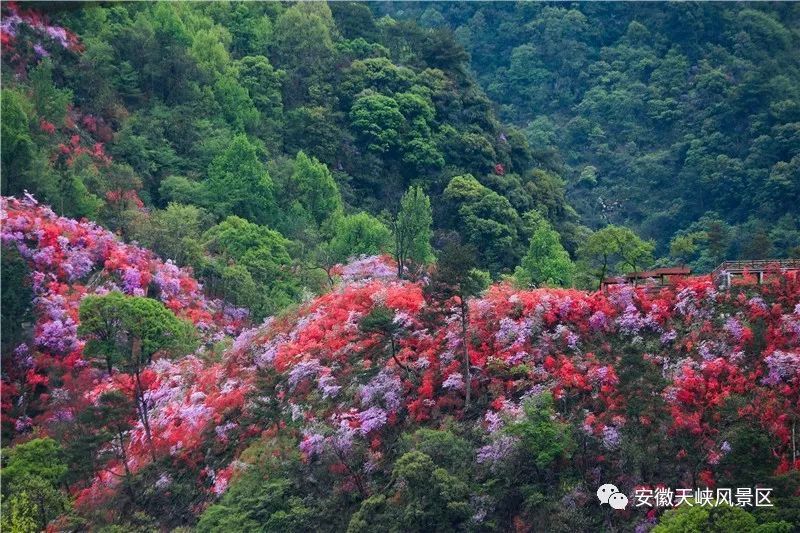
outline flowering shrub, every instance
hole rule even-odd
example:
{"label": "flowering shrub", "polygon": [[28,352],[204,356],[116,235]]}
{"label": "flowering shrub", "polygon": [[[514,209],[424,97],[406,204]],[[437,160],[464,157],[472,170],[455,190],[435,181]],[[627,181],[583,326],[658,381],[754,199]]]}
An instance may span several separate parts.
{"label": "flowering shrub", "polygon": [[[82,298],[88,294],[104,294],[113,290],[120,290],[131,295],[151,295],[159,299],[175,313],[194,322],[210,343],[223,335],[237,333],[246,322],[246,314],[231,309],[218,300],[209,300],[204,297],[201,287],[186,270],[178,268],[170,262],[163,262],[146,250],[120,242],[115,235],[93,223],[61,218],[29,196],[21,200],[10,198],[2,200],[2,241],[5,246],[14,246],[30,265],[37,319],[30,348],[24,345],[17,349],[26,356],[17,360],[17,366],[6,371],[10,379],[18,380],[19,391],[42,396],[43,402],[39,408],[44,410],[46,419],[48,395],[42,393],[52,380],[63,382],[80,382],[97,379],[94,369],[89,369],[82,355],[83,342],[77,337],[78,307]],[[16,423],[13,417],[4,410],[5,421]]]}
{"label": "flowering shrub", "polygon": [[34,10],[21,9],[15,2],[6,2],[3,7],[3,20],[0,24],[0,40],[5,48],[12,47],[21,29],[28,29],[44,40],[35,42],[33,48],[37,56],[44,57],[50,55],[42,43],[53,43],[62,48],[78,52],[83,49],[77,36],[67,29],[60,26],[52,25],[48,22],[45,16]]}
{"label": "flowering shrub", "polygon": [[[738,449],[725,427],[741,422],[769,434],[777,471],[800,467],[792,458],[800,396],[800,280],[792,272],[761,286],[741,286],[719,292],[708,277],[693,277],[655,293],[628,287],[593,293],[567,289],[518,290],[507,284],[493,285],[482,297],[470,299],[468,331],[464,338],[457,307],[451,302],[431,302],[422,282],[397,280],[389,258],[363,258],[338,270],[344,282],[290,314],[245,330],[245,315],[205,296],[190,273],[126,243],[94,224],[61,218],[29,198],[3,200],[3,244],[16,247],[29,263],[37,313],[34,341],[19,348],[11,376],[13,395],[37,393],[40,403],[20,412],[4,395],[3,412],[19,432],[58,427],[111,390],[131,394],[131,377],[90,368],[81,357],[82,341],[76,335],[78,305],[82,296],[115,290],[158,298],[175,313],[194,322],[208,343],[238,334],[220,358],[209,359],[206,349],[177,361],[157,360],[142,373],[156,458],[169,458],[175,468],[195,472],[209,499],[221,493],[235,474],[235,458],[254,440],[279,432],[292,438],[305,466],[337,481],[342,491],[367,491],[370,481],[390,474],[391,444],[398,433],[419,426],[439,427],[445,420],[477,421],[474,462],[491,476],[507,461],[520,460],[520,438],[506,431],[523,423],[525,400],[550,391],[558,423],[575,425],[581,444],[574,459],[591,478],[631,487],[693,478],[710,485],[725,471],[725,458]],[[88,508],[117,491],[125,469],[135,472],[153,462],[142,424],[133,419],[126,441],[126,464],[113,459],[88,487],[76,488],[79,507]],[[637,442],[648,434],[647,449],[670,466],[657,474],[631,473],[621,457],[626,442]],[[466,348],[472,370],[467,379],[460,354]],[[377,314],[384,318],[381,327],[362,327]],[[159,483],[167,487],[175,472],[160,472]],[[465,409],[466,386],[472,391],[472,405]]]}
{"label": "flowering shrub", "polygon": [[[704,457],[701,479],[712,480],[719,461],[733,446],[721,437],[720,418],[732,398],[770,398],[764,406],[779,403],[789,390],[776,385],[796,382],[796,354],[776,349],[797,346],[799,339],[793,317],[800,286],[796,277],[787,273],[782,285],[742,288],[740,292],[718,292],[707,277],[690,278],[674,290],[667,288],[657,295],[624,287],[610,294],[553,289],[519,291],[507,285],[495,285],[481,298],[472,300],[468,346],[472,368],[471,388],[478,400],[488,437],[476,460],[489,466],[511,449],[512,439],[498,436],[506,422],[521,417],[521,401],[548,389],[553,392],[562,419],[580,421],[595,455],[588,460],[608,466],[635,425],[668,436],[657,446],[665,450],[688,446]],[[267,390],[275,392],[289,422],[300,423],[299,449],[308,461],[352,462],[341,476],[352,477],[365,453],[374,454],[382,439],[375,438],[409,424],[435,425],[446,416],[464,417],[464,372],[456,355],[462,342],[455,308],[432,320],[420,285],[378,275],[379,281],[363,275],[304,307],[291,320],[273,321],[247,336],[250,343],[229,354],[244,365],[254,363],[272,374]],[[632,357],[658,377],[661,395],[652,396],[644,385],[637,392],[648,403],[631,419],[631,373],[621,364],[623,353],[633,350]],[[773,432],[776,449],[786,458],[790,452],[790,420],[771,409],[742,409],[738,415]],[[392,334],[361,332],[356,325],[378,307],[389,307],[394,317]],[[754,334],[749,323],[766,320],[766,350],[753,354]],[[752,298],[760,298],[765,305],[782,293],[783,303],[768,314],[753,310]],[[370,471],[383,467],[371,454]],[[686,457],[685,449],[674,449],[677,457]],[[335,383],[335,396],[324,389]],[[761,296],[747,296],[746,291],[757,291]],[[678,469],[690,467],[679,460]]]}
{"label": "flowering shrub", "polygon": [[[77,158],[82,155],[88,155],[98,166],[107,166],[111,164],[111,159],[105,152],[103,143],[98,142],[94,143],[89,147],[82,145],[82,139],[80,135],[76,134],[72,134],[67,142],[58,144],[57,149],[52,158],[53,162],[61,162],[70,167],[74,165]],[[120,201],[119,197],[124,192],[112,191],[107,195],[118,195],[107,199],[110,201]],[[54,128],[51,124],[46,130],[48,132],[55,132]]]}

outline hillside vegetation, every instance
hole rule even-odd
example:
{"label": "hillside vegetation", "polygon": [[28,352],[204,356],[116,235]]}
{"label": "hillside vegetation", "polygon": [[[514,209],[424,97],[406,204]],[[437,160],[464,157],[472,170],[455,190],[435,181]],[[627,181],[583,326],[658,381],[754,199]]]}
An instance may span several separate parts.
{"label": "hillside vegetation", "polygon": [[[217,2],[39,3],[2,4],[2,196],[0,203],[2,254],[2,443],[0,529],[11,532],[452,531],[791,532],[800,520],[800,272],[773,265],[758,278],[746,274],[725,288],[708,274],[724,258],[788,257],[798,252],[797,8],[779,4],[412,4]],[[666,488],[696,490],[699,497],[717,488],[769,488],[772,507],[681,505],[677,510],[636,505],[635,493]],[[690,264],[697,274],[656,286],[648,281],[598,290],[606,277],[676,263]],[[632,504],[619,511],[597,501],[596,490],[614,483]]]}
{"label": "hillside vegetation", "polygon": [[[16,349],[12,365],[4,364],[4,435],[17,439],[3,475],[10,494],[3,520],[13,511],[37,524],[58,518],[59,528],[112,526],[144,530],[196,524],[199,531],[374,530],[588,530],[653,526],[658,517],[652,509],[636,508],[611,516],[594,502],[595,486],[612,481],[625,491],[662,484],[675,487],[764,485],[774,488],[773,507],[753,516],[734,508],[729,519],[785,531],[799,518],[796,442],[800,385],[800,280],[796,274],[777,275],[765,285],[744,284],[722,292],[703,276],[657,292],[626,286],[608,293],[558,289],[517,290],[505,283],[486,289],[453,247],[441,253],[439,269],[422,283],[400,280],[390,258],[372,257],[335,269],[336,286],[327,294],[253,328],[241,323],[242,315],[196,294],[197,283],[184,272],[88,223],[62,218],[29,199],[4,201],[3,242],[17,250],[33,281],[35,337]],[[44,517],[32,513],[26,502],[38,494],[51,499]],[[51,476],[39,470],[50,464],[64,466]]]}
{"label": "hillside vegetation", "polygon": [[[223,276],[222,268],[190,255],[203,244],[202,231],[232,215],[281,233],[289,258],[307,264],[326,260],[332,237],[367,214],[380,217],[387,226],[408,186],[417,185],[438,199],[456,176],[469,177],[470,191],[433,204],[434,228],[442,233],[454,231],[481,250],[480,263],[494,274],[513,271],[526,249],[531,230],[522,217],[536,210],[560,231],[569,249],[574,250],[585,232],[564,199],[564,187],[559,176],[540,167],[520,130],[500,124],[488,99],[468,74],[467,54],[450,34],[388,19],[375,20],[366,5],[349,3],[302,3],[292,6],[274,3],[130,3],[106,7],[98,5],[49,13],[66,27],[37,25],[41,16],[17,10],[3,58],[4,92],[3,194],[34,193],[64,215],[90,217],[184,264],[190,264],[206,279]],[[389,248],[379,239],[337,251],[337,260]],[[162,225],[168,219],[176,236],[164,241]],[[242,258],[232,258],[259,282],[258,275]],[[47,32],[65,32],[70,41],[53,41]],[[283,287],[279,297],[293,297],[291,288]],[[281,302],[258,302],[270,311]],[[152,213],[142,217],[142,205]]]}
{"label": "hillside vegetation", "polygon": [[800,199],[800,58],[800,10],[795,3],[586,3],[562,4],[494,2],[374,3],[375,11],[417,21],[425,27],[450,28],[471,56],[470,67],[503,118],[522,128],[536,158],[568,181],[568,199],[592,229],[610,222],[629,226],[657,244],[657,254],[707,271],[725,258],[797,257],[800,240],[797,204]]}

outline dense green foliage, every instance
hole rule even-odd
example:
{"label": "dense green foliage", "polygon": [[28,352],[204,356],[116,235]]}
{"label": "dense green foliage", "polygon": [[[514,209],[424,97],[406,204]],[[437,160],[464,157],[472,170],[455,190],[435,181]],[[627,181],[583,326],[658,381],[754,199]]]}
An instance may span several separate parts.
{"label": "dense green foliage", "polygon": [[119,292],[112,292],[104,296],[88,296],[81,302],[79,334],[87,338],[84,350],[88,357],[96,359],[110,371],[115,367],[121,367],[133,373],[137,373],[150,362],[155,354],[160,353],[179,355],[191,352],[194,347],[193,339],[195,332],[192,324],[179,319],[161,303],[154,299],[124,295]]}
{"label": "dense green foliage", "polygon": [[593,278],[593,282],[599,284],[611,272],[630,272],[640,270],[652,262],[653,243],[643,241],[630,229],[613,225],[608,225],[592,234],[578,249],[577,253],[582,269],[582,273]]}
{"label": "dense green foliage", "polygon": [[365,255],[378,255],[391,249],[392,235],[389,229],[379,220],[365,212],[361,212],[356,214],[342,217],[337,220],[334,229],[334,235],[329,244],[329,249],[334,261],[342,264],[350,258]]}
{"label": "dense green foliage", "polygon": [[[388,251],[381,235],[372,235],[367,243],[329,243],[343,223],[352,226],[372,219],[338,219],[364,212],[374,216],[405,211],[400,198],[413,185],[413,195],[439,196],[454,176],[471,174],[492,194],[487,205],[435,204],[429,216],[432,230],[455,230],[482,250],[480,240],[493,237],[507,217],[517,220],[524,211],[538,210],[561,232],[567,248],[574,251],[580,231],[574,212],[565,204],[563,183],[534,157],[522,132],[498,123],[490,102],[468,74],[467,54],[449,33],[373,15],[365,4],[350,3],[285,5],[274,3],[159,4],[96,5],[74,10],[49,9],[48,15],[78,34],[83,50],[55,50],[42,60],[9,56],[4,62],[3,121],[3,194],[19,194],[26,189],[64,214],[93,218],[164,253],[181,265],[192,265],[211,285],[224,274],[202,264],[208,252],[197,237],[210,226],[232,215],[279,232],[297,245],[289,247],[291,261],[302,264],[301,285],[312,291],[322,290],[325,278],[304,268],[354,254]],[[526,249],[529,234],[517,232],[482,261],[495,274],[510,273]],[[261,290],[263,285],[241,258],[229,257],[231,284]],[[407,251],[406,236],[394,236],[400,259],[422,264],[433,259],[429,243],[417,242]],[[286,305],[249,302],[258,316]],[[466,227],[457,219],[461,211],[468,211]],[[177,231],[168,236],[170,221],[178,222]],[[402,219],[393,231],[405,231]]]}
{"label": "dense green foliage", "polygon": [[800,199],[800,140],[797,123],[800,119],[800,65],[797,60],[799,11],[797,4],[623,3],[579,3],[571,4],[463,2],[443,3],[374,3],[375,11],[417,21],[425,27],[449,27],[471,55],[471,66],[481,86],[498,106],[501,118],[522,127],[535,157],[567,180],[570,201],[593,229],[609,223],[628,225],[657,243],[657,255],[689,262],[704,270],[717,266],[702,258],[702,246],[687,254],[671,254],[669,242],[697,232],[706,240],[709,220],[719,220],[725,229],[722,256],[750,258],[797,256],[800,239],[797,204]]}
{"label": "dense green foliage", "polygon": [[4,453],[5,465],[0,472],[3,480],[2,517],[1,525],[4,530],[16,533],[30,533],[43,530],[48,523],[69,508],[69,500],[64,491],[62,483],[68,470],[59,444],[51,438],[32,439],[24,444],[18,445]]}
{"label": "dense green foliage", "polygon": [[[401,196],[414,184],[433,199],[432,219],[434,232],[456,231],[479,251],[479,264],[495,276],[512,273],[530,249],[535,224],[524,222],[540,215],[560,234],[560,242],[574,261],[590,230],[611,224],[627,226],[653,242],[656,264],[685,263],[706,272],[725,259],[793,256],[800,246],[796,134],[799,69],[795,60],[797,8],[787,6],[654,6],[506,4],[302,4],[129,4],[48,13],[79,34],[82,52],[60,50],[24,65],[4,60],[3,123],[3,192],[16,194],[27,188],[65,214],[89,217],[168,252],[180,265],[192,265],[213,286],[224,273],[205,267],[201,233],[232,214],[279,232],[295,245],[288,248],[295,275],[277,303],[248,302],[258,317],[284,306],[299,295],[298,288],[323,291],[330,264],[347,256],[389,250],[381,240],[344,247],[338,236],[342,216],[399,212]],[[170,203],[198,208],[199,225],[189,241],[157,244]],[[244,274],[250,268],[229,257],[231,285],[274,291]],[[476,85],[469,67],[501,115],[518,127],[502,125],[495,116],[492,103]],[[578,261],[577,283],[591,287],[585,261]],[[569,285],[570,275],[552,282]],[[141,213],[139,197],[150,212]]]}
{"label": "dense green foliage", "polygon": [[0,270],[2,277],[0,281],[0,289],[2,296],[0,307],[2,318],[0,322],[1,331],[2,354],[10,353],[26,336],[29,332],[28,327],[33,318],[32,312],[32,300],[33,296],[28,278],[30,273],[25,263],[15,249],[3,246],[0,252],[0,259],[2,263]]}
{"label": "dense green foliage", "polygon": [[393,218],[391,223],[394,236],[394,255],[398,265],[398,276],[402,278],[408,265],[424,265],[430,262],[434,256],[431,245],[431,227],[432,221],[430,199],[419,186],[412,186],[402,197],[398,214]]}
{"label": "dense green foliage", "polygon": [[[312,524],[324,531],[346,530],[350,532],[373,531],[451,531],[474,526],[475,501],[470,501],[470,494],[479,489],[489,490],[508,507],[497,510],[499,516],[516,513],[520,505],[533,505],[542,500],[546,483],[554,480],[541,475],[543,471],[563,462],[571,453],[572,439],[567,426],[553,421],[553,401],[548,394],[538,400],[529,402],[522,419],[504,429],[502,438],[520,439],[520,453],[503,468],[487,470],[474,463],[473,445],[464,426],[456,425],[450,430],[421,429],[402,434],[392,457],[386,458],[394,465],[382,491],[363,499],[343,494],[316,494],[315,485],[326,481],[302,474],[315,466],[303,464],[297,449],[281,439],[272,439],[254,445],[242,455],[251,465],[232,485],[221,501],[205,511],[198,522],[198,531],[216,531],[232,529],[239,531],[276,531],[299,530]],[[545,523],[554,524],[563,517],[557,515]]]}
{"label": "dense green foliage", "polygon": [[758,523],[755,517],[740,507],[724,506],[718,508],[704,509],[700,507],[684,507],[677,510],[668,511],[660,522],[651,532],[656,533],[688,533],[715,532],[723,533],[733,531],[745,533],[788,533],[793,530],[791,524],[785,521],[777,522]]}
{"label": "dense green foliage", "polygon": [[529,223],[533,225],[533,230],[528,251],[522,260],[521,265],[515,272],[515,279],[518,284],[527,287],[535,287],[547,285],[571,286],[575,268],[568,254],[561,244],[558,233],[551,227],[549,223],[535,212],[531,212]]}

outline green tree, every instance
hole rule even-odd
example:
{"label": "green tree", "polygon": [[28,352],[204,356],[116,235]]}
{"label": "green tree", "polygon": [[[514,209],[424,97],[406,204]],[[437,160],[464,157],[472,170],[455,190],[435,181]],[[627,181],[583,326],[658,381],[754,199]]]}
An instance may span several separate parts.
{"label": "green tree", "polygon": [[172,202],[163,210],[154,210],[146,220],[139,225],[135,232],[136,239],[144,246],[153,251],[165,259],[171,259],[181,266],[190,265],[196,268],[200,265],[202,258],[202,248],[200,242],[201,232],[207,217],[204,210],[193,205],[184,205]]}
{"label": "green tree", "polygon": [[[315,517],[299,495],[295,495],[292,482],[287,479],[275,479],[265,482],[257,483],[253,481],[239,482],[226,499],[234,504],[219,503],[208,508],[203,514],[195,529],[199,532],[235,531],[248,532],[274,532],[310,530],[315,528]],[[246,486],[249,492],[244,492]]]}
{"label": "green tree", "polygon": [[144,396],[145,392],[141,379],[141,373],[156,354],[175,356],[190,352],[194,349],[195,333],[192,324],[177,317],[160,302],[149,298],[128,296],[116,291],[103,296],[89,295],[81,301],[79,314],[81,322],[77,332],[86,340],[84,352],[88,358],[104,363],[110,375],[116,366],[120,366],[124,371],[133,375],[137,410],[145,430],[154,460],[155,450],[150,428],[147,403]]}
{"label": "green tree", "polygon": [[35,145],[30,134],[29,116],[32,111],[24,95],[14,90],[3,88],[2,93],[2,105],[3,111],[1,120],[2,150],[2,194],[4,195],[20,193],[24,179],[24,174],[30,165],[30,160],[35,151]]}
{"label": "green tree", "polygon": [[[181,124],[182,115],[175,113],[168,107],[162,104],[140,110],[130,116],[123,124],[110,150],[115,160],[123,161],[132,167],[136,175],[143,179],[147,189],[154,198],[158,198],[158,190],[162,178],[166,176],[182,174],[184,161],[178,154],[175,143],[171,139],[179,134],[170,130]],[[184,131],[180,133],[185,140],[191,134]],[[177,201],[186,202],[178,198],[168,198]]]}
{"label": "green tree", "polygon": [[28,333],[25,323],[33,323],[32,303],[34,298],[29,281],[31,273],[26,262],[21,256],[15,247],[2,245],[0,259],[0,288],[1,300],[0,310],[2,318],[0,325],[2,348],[2,357],[6,356],[22,342]]}
{"label": "green tree", "polygon": [[60,489],[62,483],[68,470],[61,448],[57,442],[50,438],[38,438],[12,447],[6,454],[6,466],[0,471],[3,481],[4,502],[2,524],[4,529],[16,532],[25,533],[43,530],[48,523],[67,509],[70,501]]}
{"label": "green tree", "polygon": [[[137,222],[142,214],[139,202],[143,184],[141,180],[129,165],[114,162],[107,167],[101,168],[100,179],[105,182],[103,187],[91,186],[95,190],[99,189],[115,193],[112,197],[107,196],[105,201],[100,207],[98,217],[99,221],[113,231],[118,232],[126,239],[130,237]],[[125,193],[137,195],[128,197]]]}
{"label": "green tree", "polygon": [[3,506],[3,512],[0,518],[0,525],[4,531],[8,531],[12,533],[35,533],[43,530],[46,524],[42,523],[41,515],[27,492],[22,492],[10,496]]}
{"label": "green tree", "polygon": [[133,504],[137,502],[137,496],[130,467],[127,446],[127,437],[134,421],[134,402],[127,394],[119,390],[111,390],[100,395],[94,403],[76,411],[74,421],[60,437],[64,443],[64,452],[69,468],[68,476],[65,481],[69,484],[92,477],[111,460],[119,461],[124,471],[124,489]]}
{"label": "green tree", "polygon": [[474,451],[469,441],[449,430],[438,430],[422,428],[410,433],[404,433],[400,439],[399,446],[403,452],[415,450],[428,455],[436,465],[445,469],[462,479],[469,479],[474,457]]}
{"label": "green tree", "polygon": [[706,241],[707,254],[715,266],[725,260],[727,252],[730,246],[731,238],[731,234],[730,226],[720,219],[713,217],[707,217],[705,221]]}
{"label": "green tree", "polygon": [[349,97],[351,101],[364,91],[370,90],[382,94],[389,94],[404,91],[411,87],[415,77],[413,70],[409,68],[396,65],[389,59],[384,57],[370,58],[353,61],[346,72],[342,84],[342,92]]}
{"label": "green tree", "polygon": [[[361,256],[368,256],[389,253],[392,249],[393,241],[391,232],[382,221],[363,211],[352,215],[337,214],[325,225],[319,233],[309,233],[318,240],[308,243],[309,249],[305,261],[315,269],[321,269],[327,276],[328,284],[332,287],[335,282],[332,269],[337,265],[346,263],[351,259]],[[325,241],[326,236],[333,234]]]}
{"label": "green tree", "polygon": [[528,400],[524,405],[525,417],[521,422],[511,424],[507,429],[507,433],[519,438],[521,448],[525,453],[525,461],[532,461],[535,468],[540,475],[547,474],[547,470],[557,461],[568,455],[572,446],[572,442],[569,425],[554,418],[555,411],[553,397],[548,393],[544,393]]}
{"label": "green tree", "polygon": [[653,263],[653,253],[655,245],[652,241],[645,241],[640,238],[631,230],[623,231],[616,236],[619,251],[620,261],[620,269],[626,271],[638,271],[649,266]]}
{"label": "green tree", "polygon": [[190,99],[197,94],[193,91],[197,87],[191,82],[197,79],[197,65],[190,53],[192,38],[189,30],[178,12],[180,8],[171,4],[153,4],[146,10],[142,10],[135,14],[133,25],[129,26],[117,38],[121,41],[116,45],[125,51],[126,56],[140,76],[140,86],[146,94],[150,94],[171,105]]}
{"label": "green tree", "polygon": [[[671,244],[677,245],[676,253],[682,253],[681,258],[687,257],[689,263],[695,270],[709,272],[725,260],[735,257],[735,245],[739,244],[746,248],[749,234],[746,232],[747,224],[743,225],[737,233],[735,228],[728,224],[713,212],[709,212],[683,230],[679,231]],[[750,227],[755,226],[757,231],[761,229],[756,221],[751,219]],[[737,243],[734,237],[738,232],[742,242]],[[694,247],[688,245],[693,243]]]}
{"label": "green tree", "polygon": [[268,59],[261,55],[243,57],[237,64],[239,82],[248,92],[254,106],[260,114],[260,121],[261,127],[259,135],[265,142],[271,154],[277,154],[282,146],[281,136],[283,125],[283,113],[284,109],[281,90],[287,74],[283,71],[273,68]]}
{"label": "green tree", "polygon": [[670,242],[669,255],[678,261],[682,264],[687,264],[690,260],[697,252],[699,243],[705,238],[705,234],[698,232],[692,232],[694,233],[676,235]]}
{"label": "green tree", "polygon": [[214,203],[205,182],[193,181],[183,176],[167,176],[160,182],[159,191],[160,197],[166,202],[170,202],[187,205],[191,204],[204,207],[209,207]]}
{"label": "green tree", "polygon": [[[292,439],[280,438],[255,443],[242,454],[242,460],[247,461],[248,467],[233,479],[228,489],[219,501],[204,511],[196,527],[198,532],[234,531],[257,532],[308,531],[320,526],[322,518],[319,508],[325,504],[325,497],[321,495],[314,499],[308,498],[309,486],[305,486],[294,478],[301,464],[296,442]],[[336,512],[339,516],[342,512],[340,507]]]}
{"label": "green tree", "polygon": [[359,323],[359,329],[364,332],[370,334],[378,334],[389,341],[390,353],[393,360],[398,366],[410,374],[414,372],[409,367],[404,364],[397,358],[398,346],[398,337],[401,333],[401,327],[394,321],[395,315],[393,310],[382,305],[374,307]]}
{"label": "green tree", "polygon": [[234,132],[257,132],[260,124],[260,115],[251,98],[247,89],[240,84],[236,77],[235,69],[231,69],[219,77],[213,87],[214,96],[223,116]]}
{"label": "green tree", "polygon": [[400,111],[399,104],[391,97],[372,92],[367,92],[356,99],[350,112],[351,125],[362,138],[370,151],[382,154],[394,148],[400,143],[400,137],[405,118]]}
{"label": "green tree", "polygon": [[231,35],[226,29],[220,26],[216,26],[208,29],[201,29],[194,33],[192,37],[192,43],[189,53],[191,57],[195,62],[200,71],[204,73],[208,79],[212,80],[221,75],[230,64],[231,60],[227,48],[230,44],[231,40]]}
{"label": "green tree", "polygon": [[401,456],[395,463],[392,474],[391,484],[387,490],[387,494],[374,495],[363,501],[359,509],[351,518],[347,531],[351,533],[379,530],[395,532],[404,531],[430,531],[437,532],[452,531],[464,526],[471,514],[471,508],[469,502],[469,490],[466,483],[443,468],[436,466],[431,457],[419,451],[411,451]]}
{"label": "green tree", "polygon": [[575,447],[570,424],[560,420],[551,393],[545,393],[528,398],[524,403],[524,416],[508,424],[495,438],[506,439],[511,448],[496,459],[494,464],[489,465],[489,473],[484,482],[484,489],[494,496],[497,503],[496,516],[503,516],[523,514],[533,523],[539,523],[545,530],[559,530],[565,525],[570,525],[569,516],[563,516],[560,504],[553,505],[547,497],[548,492],[561,483],[563,478],[569,475],[568,466]]}
{"label": "green tree", "polygon": [[394,238],[394,254],[398,267],[398,277],[403,277],[410,263],[424,265],[434,257],[430,241],[432,236],[432,217],[430,203],[430,199],[419,186],[411,186],[401,198],[399,213],[391,220],[392,231]]}
{"label": "green tree", "polygon": [[291,181],[297,198],[300,203],[312,216],[318,225],[324,222],[342,210],[342,200],[338,187],[326,165],[300,151],[296,157]]}
{"label": "green tree", "polygon": [[237,306],[244,307],[251,310],[255,316],[259,316],[264,312],[265,302],[259,287],[249,270],[244,266],[240,264],[232,264],[223,267],[221,274],[221,295],[223,299]]}
{"label": "green tree", "polygon": [[72,92],[67,89],[60,89],[55,86],[53,79],[54,62],[48,58],[38,64],[30,73],[30,80],[33,96],[32,101],[37,114],[41,117],[59,127],[64,125],[68,106],[72,99]]}
{"label": "green tree", "polygon": [[116,89],[121,97],[127,102],[137,101],[141,98],[142,94],[140,86],[140,78],[139,73],[135,70],[130,61],[122,61],[116,67],[116,75],[112,79]]}
{"label": "green tree", "polygon": [[292,244],[278,232],[264,226],[260,226],[238,217],[230,216],[204,233],[202,237],[203,247],[213,258],[212,264],[208,266],[210,277],[210,289],[230,298],[236,303],[250,308],[255,318],[261,318],[284,307],[296,299],[299,294],[296,277],[292,270],[292,259],[288,251]]}
{"label": "green tree", "polygon": [[598,287],[602,286],[602,282],[608,274],[630,271],[638,271],[652,264],[652,253],[655,247],[652,242],[644,241],[628,228],[613,225],[609,225],[593,233],[578,249],[577,253],[581,267],[584,271],[597,280]]}
{"label": "green tree", "polygon": [[279,11],[272,6],[266,5],[235,4],[230,6],[222,5],[213,7],[219,12],[220,21],[232,33],[231,52],[236,58],[251,54],[262,53],[268,48],[273,32],[274,14]]}
{"label": "green tree", "polygon": [[699,506],[684,506],[671,510],[663,514],[657,526],[653,529],[653,533],[723,533],[733,531],[745,533],[788,533],[794,529],[788,522],[769,522],[759,524],[755,517],[740,507],[722,506],[707,508]]}
{"label": "green tree", "polygon": [[38,438],[13,447],[8,451],[6,459],[7,463],[2,472],[5,484],[12,489],[18,484],[23,482],[29,476],[37,477],[53,485],[58,485],[63,479],[67,472],[67,467],[64,463],[62,450],[57,442],[51,438]]}
{"label": "green tree", "polygon": [[480,265],[493,273],[512,268],[518,261],[520,254],[519,230],[521,223],[519,215],[507,199],[481,184],[471,175],[453,177],[444,191],[443,197],[449,209],[452,227],[459,230],[470,244],[480,251]]}
{"label": "green tree", "polygon": [[78,218],[84,217],[96,219],[103,205],[102,200],[90,191],[89,187],[99,192],[98,184],[103,181],[98,168],[88,155],[82,154],[75,158],[71,165],[60,166],[56,175],[56,189],[48,195],[57,206],[59,213],[63,216],[70,216]]}
{"label": "green tree", "polygon": [[544,285],[570,286],[572,282],[575,268],[566,251],[561,244],[559,235],[542,216],[534,211],[526,215],[533,224],[533,230],[528,251],[522,261],[521,266],[516,269],[514,276],[517,283],[524,287],[531,286],[538,287]]}
{"label": "green tree", "polygon": [[460,347],[465,388],[465,409],[470,408],[471,394],[471,383],[472,369],[468,346],[469,338],[468,334],[469,326],[469,298],[476,296],[483,292],[489,284],[490,280],[488,273],[476,269],[476,250],[470,245],[465,246],[453,239],[449,239],[439,252],[436,267],[426,290],[435,301],[446,302],[456,296],[460,312],[459,316],[461,328]]}
{"label": "green tree", "polygon": [[227,259],[238,260],[244,258],[247,254],[259,249],[265,249],[271,252],[276,258],[276,262],[285,264],[289,262],[287,247],[289,243],[280,233],[265,226],[261,226],[235,216],[230,216],[204,233],[202,238],[206,249],[211,253],[223,256]]}
{"label": "green tree", "polygon": [[215,158],[210,165],[206,182],[209,192],[214,200],[213,208],[217,214],[224,216],[232,214],[259,223],[271,221],[274,217],[273,183],[263,164],[259,159],[257,148],[245,135],[237,135],[226,150]]}
{"label": "green tree", "polygon": [[379,220],[365,212],[360,212],[353,215],[346,215],[338,219],[335,225],[334,235],[327,245],[333,260],[338,263],[345,263],[348,259],[362,255],[375,255],[383,253],[391,248],[392,232]]}
{"label": "green tree", "polygon": [[497,154],[492,144],[489,139],[479,131],[467,131],[460,134],[456,134],[455,138],[451,139],[450,146],[452,160],[459,161],[459,167],[467,169],[472,171],[479,175],[490,172],[497,161]]}
{"label": "green tree", "polygon": [[417,138],[413,138],[404,144],[403,162],[409,164],[414,171],[423,174],[442,168],[445,164],[445,160],[441,152],[436,144],[432,139]]}
{"label": "green tree", "polygon": [[326,3],[299,3],[290,7],[279,16],[275,22],[272,42],[276,66],[286,71],[288,75],[287,83],[284,87],[285,103],[294,105],[315,100],[311,93],[322,84],[334,60],[333,34],[335,27],[330,9]]}
{"label": "green tree", "polygon": [[338,115],[328,108],[323,106],[303,106],[286,110],[284,136],[284,150],[289,153],[295,153],[301,149],[327,162],[333,162],[338,154],[339,147],[343,139],[348,138],[347,132],[342,129],[337,120]]}
{"label": "green tree", "polygon": [[797,221],[789,215],[785,215],[778,220],[772,228],[770,232],[770,238],[778,251],[778,256],[789,257],[796,257],[800,256],[800,231],[798,228],[800,221]]}

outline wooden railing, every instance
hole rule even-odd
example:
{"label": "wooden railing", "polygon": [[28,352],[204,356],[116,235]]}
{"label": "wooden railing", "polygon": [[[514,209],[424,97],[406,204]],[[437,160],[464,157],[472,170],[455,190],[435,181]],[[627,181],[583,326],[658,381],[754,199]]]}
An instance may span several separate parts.
{"label": "wooden railing", "polygon": [[712,271],[712,280],[719,281],[725,286],[730,286],[732,276],[738,277],[746,272],[757,277],[758,283],[762,283],[764,274],[776,269],[800,270],[800,259],[769,259],[765,260],[747,260],[725,261]]}
{"label": "wooden railing", "polygon": [[717,274],[723,271],[730,272],[740,272],[746,270],[750,270],[763,271],[775,266],[782,268],[800,269],[800,259],[768,259],[764,260],[745,260],[725,261],[715,268],[712,274]]}

